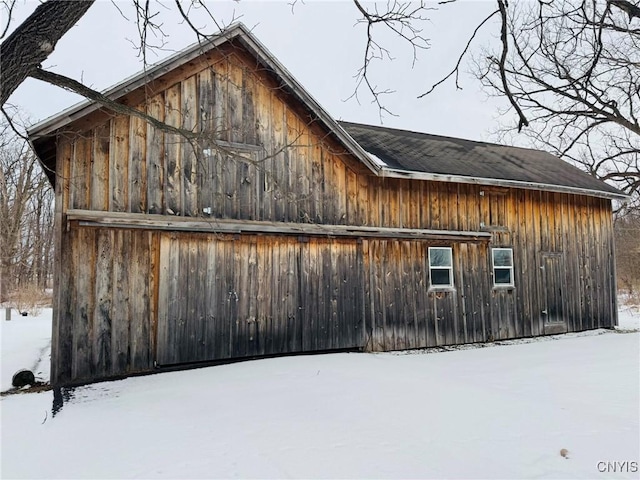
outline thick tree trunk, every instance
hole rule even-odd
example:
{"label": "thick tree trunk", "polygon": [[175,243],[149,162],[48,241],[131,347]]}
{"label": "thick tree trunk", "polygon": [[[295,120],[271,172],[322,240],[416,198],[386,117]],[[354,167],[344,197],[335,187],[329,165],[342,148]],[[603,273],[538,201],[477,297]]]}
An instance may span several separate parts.
{"label": "thick tree trunk", "polygon": [[8,98],[18,87],[53,51],[57,43],[86,12],[93,4],[95,0],[49,0],[38,6],[34,12],[0,45],[0,70],[1,74],[0,101],[0,106],[4,105]]}

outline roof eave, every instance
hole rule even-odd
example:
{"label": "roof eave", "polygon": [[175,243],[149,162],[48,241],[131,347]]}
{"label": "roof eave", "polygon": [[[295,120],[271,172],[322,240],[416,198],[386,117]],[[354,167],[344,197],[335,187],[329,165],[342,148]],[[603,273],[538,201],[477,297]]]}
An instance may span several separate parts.
{"label": "roof eave", "polygon": [[379,175],[383,177],[436,181],[454,183],[461,183],[505,187],[517,188],[583,195],[605,198],[626,202],[631,198],[627,195],[620,193],[566,186],[514,180],[474,177],[458,175],[439,174],[423,172],[405,170],[383,167]]}

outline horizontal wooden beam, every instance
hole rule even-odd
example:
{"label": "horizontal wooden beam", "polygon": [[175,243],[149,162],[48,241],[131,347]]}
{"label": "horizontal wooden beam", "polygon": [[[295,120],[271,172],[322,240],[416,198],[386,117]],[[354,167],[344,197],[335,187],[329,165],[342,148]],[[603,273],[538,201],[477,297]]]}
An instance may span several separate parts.
{"label": "horizontal wooden beam", "polygon": [[263,234],[331,237],[408,239],[421,240],[444,240],[487,241],[491,238],[491,232],[471,231],[459,231],[381,227],[274,222],[264,221],[187,217],[117,212],[94,211],[73,209],[66,212],[67,222],[76,222],[81,226],[176,231],[205,232],[227,234]]}

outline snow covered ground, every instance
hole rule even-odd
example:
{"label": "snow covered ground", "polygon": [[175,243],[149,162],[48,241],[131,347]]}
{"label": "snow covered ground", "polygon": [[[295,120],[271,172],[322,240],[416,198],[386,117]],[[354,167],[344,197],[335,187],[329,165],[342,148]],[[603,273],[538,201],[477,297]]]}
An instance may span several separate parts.
{"label": "snow covered ground", "polygon": [[28,369],[34,372],[38,380],[49,381],[50,363],[51,321],[52,309],[48,308],[43,309],[39,315],[22,317],[15,309],[12,313],[12,321],[5,321],[4,306],[0,311],[0,391],[5,391],[11,388],[13,374],[21,369]]}
{"label": "snow covered ground", "polygon": [[633,331],[631,330],[640,331],[640,306],[636,305],[621,305],[618,312],[619,316],[619,325],[616,329],[623,331]]}
{"label": "snow covered ground", "polygon": [[[496,346],[434,353],[338,354],[267,359],[181,372],[166,373],[75,388],[56,417],[52,416],[53,392],[4,396],[0,402],[2,434],[1,478],[618,478],[637,478],[640,458],[640,332],[640,312],[622,309],[620,332],[598,331],[524,341],[504,342]],[[25,339],[25,350],[5,338],[17,332],[26,337],[27,330],[2,322],[3,386],[6,362],[15,364],[13,354],[31,349],[35,356],[21,366],[34,364],[43,347],[38,341]],[[39,335],[38,319],[32,319],[34,337]],[[567,448],[567,459],[559,453]]]}

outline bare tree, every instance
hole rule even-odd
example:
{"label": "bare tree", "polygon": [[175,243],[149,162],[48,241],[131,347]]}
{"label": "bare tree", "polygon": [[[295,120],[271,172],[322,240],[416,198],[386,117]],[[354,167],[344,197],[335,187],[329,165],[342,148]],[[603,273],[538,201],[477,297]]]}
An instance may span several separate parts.
{"label": "bare tree", "polygon": [[616,266],[618,285],[627,294],[628,299],[636,302],[640,302],[640,243],[638,240],[640,237],[640,215],[635,212],[629,212],[629,213],[617,219],[614,225],[614,229],[616,242]]}
{"label": "bare tree", "polygon": [[[639,138],[638,104],[640,100],[640,8],[635,0],[557,0],[545,2],[512,2],[495,0],[496,9],[479,23],[450,73],[423,95],[429,94],[441,83],[453,77],[458,85],[458,73],[465,55],[470,54],[476,34],[483,28],[497,28],[496,43],[476,59],[478,77],[488,91],[507,98],[517,119],[514,129],[525,133],[537,147],[546,149],[578,164],[597,177],[614,183],[635,199],[625,209],[640,207]],[[194,132],[164,123],[133,107],[117,103],[75,80],[42,68],[41,63],[53,50],[57,42],[91,7],[94,1],[74,0],[46,0],[2,42],[0,54],[2,74],[1,106],[25,78],[32,77],[69,90],[101,104],[112,111],[141,117],[165,132],[180,135],[192,142],[201,141]],[[411,48],[415,59],[418,52],[429,47],[429,42],[423,32],[428,4],[393,1],[371,4],[352,0],[360,21],[366,26],[362,63],[356,77],[355,96],[362,90],[373,99],[382,113],[389,112],[383,100],[384,95],[393,91],[386,86],[378,86],[371,76],[371,63],[391,58],[391,53],[382,42],[388,32],[400,38]],[[160,9],[173,9],[176,20],[186,22],[199,42],[207,42],[212,32],[206,32],[191,19],[195,10],[206,12],[216,30],[225,28],[203,0],[156,2],[149,0],[130,0],[135,10],[139,36],[138,51],[146,67],[148,50],[163,47],[166,40],[158,15]],[[9,32],[15,0],[5,0],[1,4],[7,13],[4,33]],[[452,3],[457,0],[443,0],[440,4]]]}
{"label": "bare tree", "polygon": [[[91,7],[94,1],[74,0],[47,0],[38,6],[28,18],[16,27],[0,46],[2,85],[0,105],[7,121],[17,133],[23,130],[12,122],[12,115],[6,112],[6,103],[13,91],[28,77],[40,80],[78,94],[103,106],[107,112],[138,117],[173,141],[189,145],[196,161],[204,166],[209,162],[202,157],[203,150],[223,159],[252,165],[268,177],[275,191],[279,190],[278,181],[271,172],[262,168],[264,162],[296,146],[298,138],[272,152],[262,152],[259,159],[247,159],[219,140],[226,133],[213,131],[210,126],[185,125],[154,116],[148,109],[126,104],[108,97],[77,80],[42,67],[42,63],[52,51],[58,41]],[[421,26],[426,20],[424,13],[429,9],[422,3],[390,1],[385,5],[365,4],[353,0],[354,10],[359,13],[361,22],[367,25],[364,47],[363,67],[357,72],[356,91],[362,87],[379,106],[381,112],[386,110],[379,97],[389,91],[369,80],[369,69],[372,63],[390,57],[390,53],[383,43],[384,34],[400,37],[412,50],[414,58],[419,50],[428,48],[428,42],[422,33]],[[225,29],[225,24],[219,21],[203,0],[164,2],[148,0],[129,0],[136,14],[131,20],[137,26],[138,36],[135,48],[145,71],[148,65],[149,52],[163,48],[168,40],[164,30],[162,12],[166,17],[168,11],[176,22],[185,22],[199,43],[206,45],[214,35]],[[10,31],[15,0],[6,0],[0,4],[7,12],[4,33]],[[204,14],[215,31],[209,32],[200,24],[191,19],[196,10]],[[14,225],[15,233],[5,241],[14,245],[19,238],[47,238],[39,232],[30,232],[20,237]],[[27,264],[16,259],[17,252],[12,251],[6,262]],[[22,164],[13,162],[12,167],[24,169]],[[289,198],[290,203],[305,200]],[[6,271],[16,271],[7,264]],[[35,251],[39,250],[39,245],[32,245]],[[27,278],[32,278],[32,273],[26,273]],[[114,2],[113,8],[121,8]]]}
{"label": "bare tree", "polygon": [[[577,164],[593,175],[612,182],[632,197],[632,202],[625,209],[640,207],[640,56],[640,7],[626,0],[558,0],[546,2],[512,2],[497,0],[495,10],[490,17],[499,18],[500,42],[475,58],[476,74],[489,93],[506,97],[517,117],[517,124],[511,128],[528,136],[536,147],[548,150]],[[458,74],[460,59],[447,78]]]}
{"label": "bare tree", "polygon": [[[0,70],[2,74],[2,86],[0,90],[0,107],[4,106],[11,95],[26,78],[31,77],[73,92],[103,105],[113,111],[137,116],[170,133],[177,133],[192,141],[194,136],[156,120],[133,107],[114,102],[79,81],[42,68],[41,64],[53,51],[57,43],[74,24],[78,22],[93,5],[95,0],[46,0],[0,44]],[[388,111],[380,100],[380,96],[390,92],[389,88],[379,87],[370,79],[369,68],[372,62],[390,57],[390,52],[373,33],[385,29],[405,41],[411,48],[415,57],[418,50],[428,48],[428,40],[423,35],[421,25],[428,21],[424,14],[429,9],[421,2],[390,0],[383,6],[376,4],[370,7],[355,0],[351,0],[361,16],[359,22],[367,24],[363,64],[357,74],[356,93],[360,87],[365,88],[382,111]],[[167,38],[162,27],[162,23],[156,19],[160,9],[171,8],[171,3],[147,0],[130,0],[135,8],[139,42],[136,47],[146,70],[147,63],[147,51],[164,47]],[[218,20],[203,0],[174,0],[173,6],[176,22],[186,22],[199,42],[206,43],[214,32],[207,33],[192,21],[191,14],[195,11],[204,11],[217,30],[224,30],[225,25]],[[3,0],[0,7],[4,6],[7,19],[3,31],[9,32],[16,0]]]}
{"label": "bare tree", "polygon": [[34,285],[43,290],[46,286],[51,272],[53,217],[53,192],[34,155],[25,140],[16,135],[5,121],[0,126],[0,302],[6,301],[9,293],[19,288]]}

